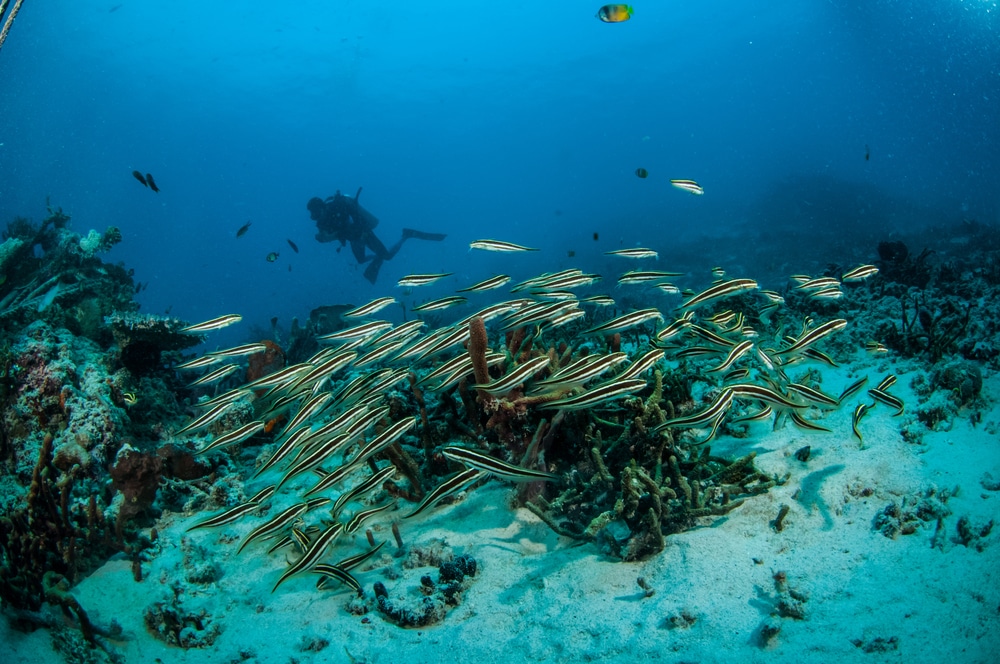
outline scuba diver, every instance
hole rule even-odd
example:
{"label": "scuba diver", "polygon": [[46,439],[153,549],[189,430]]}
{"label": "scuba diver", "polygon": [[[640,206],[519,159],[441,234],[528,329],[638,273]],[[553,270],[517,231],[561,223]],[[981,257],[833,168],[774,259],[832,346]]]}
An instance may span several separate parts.
{"label": "scuba diver", "polygon": [[[316,223],[318,232],[315,236],[318,242],[339,241],[338,253],[345,244],[350,243],[352,252],[359,264],[370,262],[363,275],[370,283],[375,284],[380,269],[384,261],[392,259],[407,239],[413,238],[434,241],[445,240],[446,234],[428,233],[404,228],[400,240],[388,250],[372,231],[380,222],[375,216],[359,205],[358,200],[362,189],[359,188],[354,198],[344,196],[339,190],[325,201],[317,197],[311,198],[306,205],[311,217]],[[372,254],[368,254],[366,250],[370,250]]]}

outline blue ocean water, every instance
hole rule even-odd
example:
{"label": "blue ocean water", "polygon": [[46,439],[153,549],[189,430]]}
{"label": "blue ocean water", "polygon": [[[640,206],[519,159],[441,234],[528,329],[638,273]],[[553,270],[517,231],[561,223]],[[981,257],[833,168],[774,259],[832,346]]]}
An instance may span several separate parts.
{"label": "blue ocean water", "polygon": [[[76,232],[118,226],[125,238],[108,257],[135,269],[143,310],[197,321],[235,311],[262,328],[275,316],[283,325],[323,304],[364,302],[395,289],[396,279],[411,272],[454,272],[456,276],[419,296],[436,297],[502,271],[522,277],[571,265],[601,271],[610,249],[640,245],[658,248],[661,269],[677,264],[751,263],[775,252],[793,257],[797,249],[864,230],[854,249],[862,259],[877,240],[903,227],[1000,220],[1000,10],[996,2],[972,0],[770,0],[766,2],[636,3],[632,20],[614,25],[596,20],[599,3],[549,2],[464,3],[307,1],[283,4],[145,0],[78,3],[26,0],[0,53],[0,217],[44,218],[46,198],[72,215]],[[376,233],[389,245],[405,227],[449,234],[441,244],[411,240],[371,286],[347,250],[316,242],[305,201],[363,187],[361,203],[381,220]],[[536,254],[513,257],[468,251],[470,240],[495,238],[538,247]],[[670,178],[695,178],[706,191],[694,197],[669,185]],[[162,192],[155,194],[131,178],[131,170],[153,173]],[[235,231],[250,220],[249,232],[238,239]]]}

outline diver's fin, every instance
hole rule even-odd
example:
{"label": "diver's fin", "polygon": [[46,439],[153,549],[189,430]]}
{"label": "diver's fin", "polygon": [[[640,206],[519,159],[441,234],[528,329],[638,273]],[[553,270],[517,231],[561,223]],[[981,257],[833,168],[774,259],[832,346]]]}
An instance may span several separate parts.
{"label": "diver's fin", "polygon": [[375,260],[372,260],[364,271],[364,278],[374,285],[376,282],[381,267],[384,260],[376,258]]}
{"label": "diver's fin", "polygon": [[431,241],[441,241],[446,238],[446,234],[434,233],[429,233],[418,231],[413,229],[403,228],[403,237],[408,239],[412,238]]}

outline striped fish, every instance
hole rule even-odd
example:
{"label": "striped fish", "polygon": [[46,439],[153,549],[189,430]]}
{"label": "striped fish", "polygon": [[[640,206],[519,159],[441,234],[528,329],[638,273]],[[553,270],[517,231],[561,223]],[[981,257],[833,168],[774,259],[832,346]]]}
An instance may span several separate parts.
{"label": "striped fish", "polygon": [[855,282],[864,280],[878,273],[878,268],[873,265],[861,265],[845,273],[841,277],[842,281],[847,282]]}
{"label": "striped fish", "polygon": [[838,299],[843,296],[843,292],[837,287],[830,287],[832,288],[827,288],[816,291],[810,294],[809,297],[815,299]]}
{"label": "striped fish", "polygon": [[233,431],[227,433],[214,439],[211,443],[198,451],[197,454],[202,454],[210,450],[241,442],[251,437],[264,430],[266,424],[261,421],[253,421]]}
{"label": "striped fish", "polygon": [[654,349],[647,352],[635,360],[615,378],[622,380],[627,380],[636,379],[661,361],[664,356],[664,351],[660,349]]}
{"label": "striped fish", "polygon": [[621,331],[647,322],[653,320],[663,321],[663,315],[658,309],[652,308],[637,310],[610,320],[602,324],[589,329],[582,334],[586,335],[595,334],[606,334]]}
{"label": "striped fish", "polygon": [[328,580],[333,580],[338,581],[348,586],[361,598],[364,594],[362,587],[359,581],[346,570],[338,565],[332,565],[324,563],[319,563],[312,567],[311,572],[322,575],[322,578],[316,583],[317,590],[322,590],[326,589]]}
{"label": "striped fish", "polygon": [[[454,326],[450,328],[444,328],[447,334],[435,339],[435,342],[423,351],[417,358],[418,361],[435,356],[459,344],[464,344],[468,339],[470,335],[470,331],[468,325]],[[396,357],[397,362],[405,357],[402,353]],[[408,348],[404,353],[408,354],[413,348]]]}
{"label": "striped fish", "polygon": [[391,501],[380,506],[361,511],[353,515],[344,527],[344,531],[350,535],[358,531],[365,521],[369,519],[373,516],[385,510],[395,506],[395,501]]}
{"label": "striped fish", "polygon": [[701,411],[693,414],[668,420],[658,425],[653,429],[654,433],[670,428],[681,428],[696,427],[713,421],[724,416],[732,405],[734,394],[732,390],[727,388],[722,390],[708,407]]}
{"label": "striped fish", "polygon": [[272,593],[285,581],[291,577],[303,571],[310,569],[322,559],[330,545],[345,531],[344,525],[336,522],[321,533],[304,554],[282,574],[272,589]]}
{"label": "striped fish", "polygon": [[231,402],[217,404],[204,414],[193,420],[185,426],[175,432],[175,436],[207,426],[221,418],[228,410],[232,406]]}
{"label": "striped fish", "polygon": [[625,285],[650,282],[679,276],[683,276],[684,273],[671,272],[665,271],[648,271],[635,270],[624,273],[618,279],[618,285]]}
{"label": "striped fish", "polygon": [[680,289],[675,285],[671,283],[657,283],[654,287],[661,292],[668,295],[680,295],[681,293]]}
{"label": "striped fish", "polygon": [[814,404],[832,407],[836,407],[840,405],[840,401],[829,395],[817,389],[812,388],[806,385],[794,382],[789,382],[786,387],[789,391],[793,392],[807,401]]}
{"label": "striped fish", "polygon": [[388,330],[379,336],[372,340],[372,344],[378,346],[398,340],[403,339],[409,342],[419,331],[421,327],[425,326],[425,322],[418,319],[407,322]]}
{"label": "striped fish", "polygon": [[469,302],[467,298],[460,296],[451,296],[427,302],[411,308],[412,312],[435,311],[441,310]]}
{"label": "striped fish", "polygon": [[[449,373],[444,374],[438,377],[436,384],[427,386],[432,391],[439,392],[448,389],[465,377],[473,373],[471,358],[464,356],[469,364],[456,367]],[[506,354],[500,353],[488,352],[486,356],[488,366],[493,367],[506,361]]]}
{"label": "striped fish", "polygon": [[260,466],[254,473],[254,478],[262,474],[286,457],[301,444],[310,435],[311,431],[308,426],[304,426],[293,432],[272,454],[269,459]]}
{"label": "striped fish", "polygon": [[563,326],[586,316],[586,312],[579,310],[571,310],[558,315],[541,324],[545,330]]}
{"label": "striped fish", "polygon": [[373,490],[380,487],[396,473],[396,466],[389,464],[339,496],[331,509],[331,513],[335,516],[339,513],[348,502]]}
{"label": "striped fish", "polygon": [[259,508],[260,504],[256,502],[251,501],[237,505],[219,514],[199,522],[192,526],[187,528],[185,532],[189,532],[201,528],[210,528],[225,525],[236,521],[247,514],[251,513]]}
{"label": "striped fish", "polygon": [[242,316],[237,314],[231,314],[222,316],[200,323],[183,327],[177,331],[183,333],[196,334],[220,329],[236,323],[242,321]]}
{"label": "striped fish", "polygon": [[194,387],[200,385],[208,385],[222,380],[240,368],[237,364],[228,364],[214,370],[209,373],[202,376],[188,384],[188,387]]}
{"label": "striped fish", "polygon": [[362,463],[372,456],[378,453],[393,443],[411,429],[417,423],[417,416],[408,416],[394,423],[376,436],[369,442],[364,445],[354,454],[349,463],[353,465],[358,465]]}
{"label": "striped fish", "polygon": [[730,371],[725,374],[722,379],[724,383],[733,381],[742,380],[750,376],[750,369],[746,368],[738,368]]}
{"label": "striped fish", "polygon": [[308,510],[308,503],[297,503],[287,508],[265,523],[259,526],[246,535],[238,548],[237,555],[248,545],[256,539],[267,538],[276,534],[291,526],[292,523]]}
{"label": "striped fish", "polygon": [[616,256],[635,259],[644,259],[649,258],[658,259],[658,252],[654,250],[646,248],[630,248],[626,249],[623,249],[605,252],[605,255]]}
{"label": "striped fish", "polygon": [[876,387],[876,389],[884,391],[888,389],[894,385],[897,381],[897,376],[890,374],[883,378]]}
{"label": "striped fish", "polygon": [[719,364],[707,370],[709,372],[725,371],[744,355],[753,348],[753,340],[748,339],[733,346],[726,358]]}
{"label": "striped fish", "polygon": [[591,304],[597,306],[614,306],[615,303],[614,299],[607,295],[595,295],[579,299],[580,303]]}
{"label": "striped fish", "polygon": [[414,274],[405,276],[396,282],[398,287],[412,287],[428,285],[432,284],[442,279],[452,275],[454,273],[440,273],[436,274]]}
{"label": "striped fish", "polygon": [[790,414],[790,418],[796,426],[804,430],[817,431],[829,433],[832,433],[832,430],[806,419],[797,412],[791,410]]}
{"label": "striped fish", "polygon": [[346,319],[353,318],[360,318],[372,315],[377,312],[386,307],[397,302],[394,297],[389,296],[376,299],[366,304],[341,314],[341,317]]}
{"label": "striped fish", "polygon": [[868,381],[868,376],[861,377],[863,378],[858,379],[843,389],[837,401],[843,402],[843,401],[859,391]]}
{"label": "striped fish", "polygon": [[852,431],[854,436],[863,444],[863,438],[858,428],[861,420],[867,413],[871,407],[863,403],[859,403],[854,411],[852,419]]}
{"label": "striped fish", "polygon": [[569,311],[577,308],[578,304],[576,300],[567,300],[553,303],[541,302],[528,306],[509,315],[501,320],[501,332],[516,328],[539,323],[558,317]]}
{"label": "striped fish", "polygon": [[193,407],[200,408],[208,408],[225,403],[232,403],[252,395],[252,390],[244,387],[230,390],[210,399],[196,403]]}
{"label": "striped fish", "polygon": [[541,480],[546,481],[554,481],[558,479],[557,475],[545,472],[522,468],[502,461],[493,457],[471,449],[453,446],[447,446],[441,449],[441,453],[448,459],[465,465],[470,468],[479,469],[500,478],[516,482]]}
{"label": "striped fish", "polygon": [[675,187],[696,195],[704,195],[704,189],[695,181],[687,179],[672,179],[671,184]]}
{"label": "striped fish", "polygon": [[548,402],[541,406],[546,409],[567,410],[578,410],[592,407],[610,400],[641,390],[646,386],[647,382],[641,379],[632,379],[628,380],[616,380],[597,386],[592,389],[573,396]]}
{"label": "striped fish", "polygon": [[759,290],[760,294],[762,295],[772,303],[775,304],[784,304],[785,300],[783,296],[776,292],[771,290]]}
{"label": "striped fish", "polygon": [[713,285],[701,292],[692,296],[680,305],[682,309],[687,309],[701,305],[709,301],[714,299],[736,295],[758,288],[758,283],[751,279],[731,279],[731,280],[720,282]]}
{"label": "striped fish", "polygon": [[174,366],[174,369],[185,370],[200,368],[206,367],[223,361],[224,357],[209,355],[204,355]]}
{"label": "striped fish", "polygon": [[685,328],[690,334],[710,343],[725,348],[733,348],[737,343],[728,338],[722,336],[708,329],[692,323]]}
{"label": "striped fish", "polygon": [[457,289],[457,292],[480,292],[495,289],[506,285],[512,278],[508,275],[501,274],[487,279],[465,288]]}
{"label": "striped fish", "polygon": [[880,389],[873,388],[868,390],[868,394],[877,401],[884,404],[897,409],[897,412],[892,416],[898,416],[903,414],[904,410],[904,404],[900,399]]}
{"label": "striped fish", "polygon": [[814,348],[806,348],[801,352],[801,357],[821,362],[835,368],[839,366],[830,356]]}
{"label": "striped fish", "polygon": [[409,340],[404,338],[393,341],[375,348],[366,354],[356,359],[353,364],[357,368],[363,367],[376,362],[386,361],[405,346]]}
{"label": "striped fish", "polygon": [[803,349],[817,342],[828,335],[845,327],[848,322],[844,319],[835,319],[826,322],[812,329],[800,336],[800,338],[790,345],[775,351],[776,356],[795,352]]}
{"label": "striped fish", "polygon": [[365,552],[345,559],[333,565],[322,563],[315,565],[311,571],[324,576],[317,583],[317,589],[322,590],[326,588],[326,582],[330,579],[339,581],[351,587],[360,597],[363,593],[360,585],[349,571],[365,562],[381,549],[385,543],[384,539],[379,544]]}
{"label": "striped fish", "polygon": [[881,354],[888,353],[888,348],[884,344],[873,340],[869,340],[871,341],[866,342],[865,347],[866,351],[873,354]]}
{"label": "striped fish", "polygon": [[470,249],[475,249],[498,252],[514,252],[537,251],[539,250],[512,243],[489,239],[483,239],[474,241],[470,243]]}
{"label": "striped fish", "polygon": [[307,401],[292,418],[285,427],[281,435],[283,435],[294,430],[321,411],[332,399],[332,395],[328,392],[322,392]]}
{"label": "striped fish", "polygon": [[682,332],[690,325],[693,318],[693,312],[687,311],[680,318],[676,319],[666,327],[655,334],[657,341],[666,341],[678,335]]}
{"label": "striped fish", "polygon": [[508,393],[515,387],[529,380],[534,374],[539,372],[549,365],[550,359],[546,354],[528,360],[500,378],[487,384],[474,384],[470,388],[480,390],[491,395],[500,395]]}
{"label": "striped fish", "polygon": [[831,288],[839,288],[840,284],[840,281],[832,277],[820,277],[800,283],[794,290],[815,290]]}
{"label": "striped fish", "polygon": [[304,363],[299,363],[279,370],[252,381],[244,385],[244,389],[252,389],[273,387],[286,385],[303,373],[310,371],[313,367]]}
{"label": "striped fish", "polygon": [[568,289],[592,285],[603,278],[600,275],[581,273],[579,274],[566,275],[558,278],[549,279],[533,285],[534,293],[540,290],[545,291],[550,291]]}
{"label": "striped fish", "polygon": [[217,351],[207,353],[208,356],[219,357],[237,357],[259,353],[268,350],[268,345],[262,342],[255,342]]}
{"label": "striped fish", "polygon": [[324,335],[317,336],[316,340],[321,342],[334,341],[344,341],[373,336],[392,327],[392,323],[385,321],[372,321],[347,329],[338,331]]}
{"label": "striped fish", "polygon": [[731,420],[731,424],[734,424],[747,422],[760,421],[767,419],[773,414],[773,410],[771,406],[765,404],[765,406],[759,410]]}
{"label": "striped fish", "polygon": [[620,352],[607,355],[587,355],[559,370],[544,380],[537,381],[534,386],[541,388],[556,385],[581,385],[625,361],[629,357],[625,353]]}
{"label": "striped fish", "polygon": [[485,471],[474,468],[469,468],[446,480],[432,491],[427,494],[422,502],[410,513],[401,518],[405,519],[412,518],[435,504],[446,496],[463,490],[488,475]]}
{"label": "striped fish", "polygon": [[[303,449],[303,454],[293,462],[292,466],[288,469],[277,484],[279,489],[291,479],[318,466],[339,452],[346,450],[352,442],[352,438],[345,434],[339,434],[330,438],[307,453]],[[312,495],[311,492],[306,492],[306,496]]]}
{"label": "striped fish", "polygon": [[808,406],[792,401],[783,395],[769,388],[754,384],[744,383],[726,386],[726,390],[733,390],[734,395],[742,398],[753,399],[776,406],[785,408],[798,409],[806,408]]}
{"label": "striped fish", "polygon": [[553,273],[546,273],[526,280],[515,285],[511,288],[511,292],[517,292],[531,288],[538,287],[542,287],[550,281],[570,276],[583,274],[582,270],[576,268],[572,268]]}

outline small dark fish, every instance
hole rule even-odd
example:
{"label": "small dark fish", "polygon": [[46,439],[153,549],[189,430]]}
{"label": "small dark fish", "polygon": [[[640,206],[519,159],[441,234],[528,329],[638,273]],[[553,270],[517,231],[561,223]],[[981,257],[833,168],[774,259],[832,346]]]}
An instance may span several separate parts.
{"label": "small dark fish", "polygon": [[155,192],[159,192],[158,186],[156,184],[153,177],[150,173],[146,173],[145,177],[149,187],[151,189]]}
{"label": "small dark fish", "polygon": [[593,235],[593,239],[594,241],[598,241],[599,239],[599,234],[598,232],[594,232]]}
{"label": "small dark fish", "polygon": [[568,250],[568,252],[567,253],[569,258],[571,258],[575,257],[575,251],[573,250]]}
{"label": "small dark fish", "polygon": [[631,18],[633,11],[631,6],[623,4],[609,4],[601,7],[596,16],[603,22],[610,23],[615,23],[627,21]]}
{"label": "small dark fish", "polygon": [[645,179],[648,175],[648,171],[644,168],[640,167],[636,169],[635,174],[641,179]]}
{"label": "small dark fish", "polygon": [[252,222],[248,220],[244,225],[240,227],[236,233],[237,238],[241,237],[246,234],[250,227]]}
{"label": "small dark fish", "polygon": [[295,253],[299,253],[299,250],[297,246],[292,240],[288,239],[286,239],[287,242]]}
{"label": "small dark fish", "polygon": [[870,160],[870,150],[868,145],[866,143],[865,148],[865,160],[868,161]]}
{"label": "small dark fish", "polygon": [[267,262],[275,262],[277,259],[279,255],[277,252],[270,252],[266,257]]}
{"label": "small dark fish", "polygon": [[149,186],[145,178],[141,172],[134,170],[131,174],[144,186]]}

